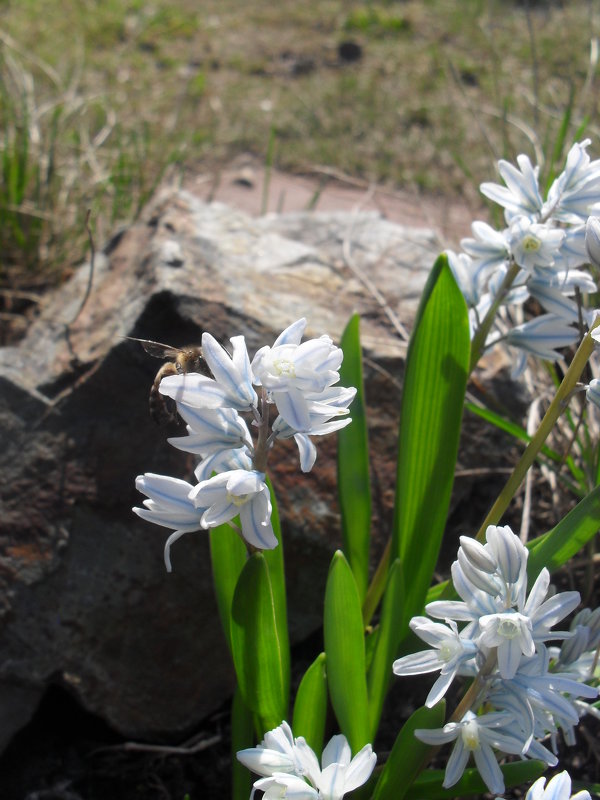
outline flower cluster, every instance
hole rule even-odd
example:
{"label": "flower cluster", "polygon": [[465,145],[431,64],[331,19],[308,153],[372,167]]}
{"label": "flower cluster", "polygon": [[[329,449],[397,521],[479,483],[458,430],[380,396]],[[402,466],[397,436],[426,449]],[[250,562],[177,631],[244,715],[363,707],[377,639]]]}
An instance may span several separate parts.
{"label": "flower cluster", "polygon": [[546,780],[543,776],[535,782],[528,791],[525,800],[591,800],[590,794],[587,790],[583,790],[571,796],[571,779],[568,772],[564,771],[556,775],[546,784]]}
{"label": "flower cluster", "polygon": [[[579,698],[595,698],[598,690],[585,684],[574,662],[584,658],[584,653],[597,646],[600,635],[600,613],[588,612],[572,631],[552,631],[554,626],[575,609],[579,602],[579,592],[572,591],[549,595],[550,577],[547,568],[543,569],[527,594],[527,549],[509,527],[489,526],[485,546],[470,537],[461,537],[458,557],[451,569],[454,587],[461,599],[435,601],[426,606],[427,614],[443,623],[419,616],[410,621],[412,630],[432,648],[397,659],[392,666],[396,675],[407,675],[439,671],[440,675],[428,695],[426,705],[431,707],[443,697],[454,678],[459,675],[475,678],[468,692],[468,709],[439,730],[416,730],[417,738],[436,746],[455,741],[446,769],[444,787],[450,787],[458,781],[471,755],[490,792],[503,793],[504,782],[494,751],[542,760],[553,767],[557,762],[556,756],[541,743],[549,735],[554,747],[558,728],[562,729],[567,742],[573,742],[574,726],[589,706]],[[564,640],[565,655],[554,653],[545,643],[554,640]],[[582,645],[570,650],[569,645],[578,635]],[[586,630],[577,635],[578,627]]]}
{"label": "flower cluster", "polygon": [[[259,549],[272,549],[278,544],[271,523],[271,502],[265,474],[268,455],[277,439],[294,438],[299,449],[301,470],[311,471],[316,458],[316,449],[311,437],[336,431],[349,423],[348,408],[356,392],[354,388],[336,387],[343,354],[327,335],[300,343],[306,326],[306,319],[300,319],[282,332],[272,347],[265,346],[250,360],[243,335],[231,337],[231,355],[208,332],[202,335],[202,353],[213,377],[194,373],[164,377],[159,391],[176,402],[178,413],[187,425],[187,435],[169,439],[171,445],[200,457],[195,472],[196,484],[170,477],[148,473],[136,478],[136,488],[148,497],[141,506],[132,510],[142,518],[173,530],[165,545],[165,565],[171,571],[170,547],[182,534],[231,522],[239,516],[241,534],[248,544]],[[271,427],[269,416],[273,404],[279,412]],[[256,437],[252,437],[244,413],[251,418]]]}
{"label": "flower cluster", "polygon": [[531,320],[514,325],[505,317],[496,317],[494,326],[486,335],[485,347],[490,347],[501,340],[521,351],[514,371],[516,375],[524,369],[527,353],[548,360],[558,360],[561,356],[559,350],[574,343],[579,335],[576,327],[582,319],[589,324],[592,316],[582,312],[574,298],[577,292],[586,293],[596,292],[596,284],[587,271],[579,269],[591,260],[586,245],[586,221],[600,206],[600,160],[591,161],[586,151],[591,141],[587,139],[573,145],[568,154],[564,170],[555,178],[544,199],[539,184],[539,170],[524,153],[517,157],[518,168],[502,159],[497,166],[505,185],[484,182],[480,188],[484,195],[504,208],[505,228],[499,232],[480,220],[472,224],[472,237],[461,240],[463,254],[448,253],[450,265],[470,308],[472,334],[476,334],[489,311],[494,312],[496,307],[520,306],[531,297],[537,301],[545,313]]}
{"label": "flower cluster", "polygon": [[303,800],[340,800],[346,794],[363,785],[369,778],[374,768],[377,758],[370,744],[365,745],[352,759],[350,747],[344,735],[335,735],[324,748],[320,767],[317,757],[303,737],[294,738],[288,722],[283,721],[281,725],[266,734],[262,743],[255,748],[245,749],[237,753],[238,760],[252,771],[264,777],[255,782],[251,798],[257,789],[262,790],[266,800],[287,796]]}

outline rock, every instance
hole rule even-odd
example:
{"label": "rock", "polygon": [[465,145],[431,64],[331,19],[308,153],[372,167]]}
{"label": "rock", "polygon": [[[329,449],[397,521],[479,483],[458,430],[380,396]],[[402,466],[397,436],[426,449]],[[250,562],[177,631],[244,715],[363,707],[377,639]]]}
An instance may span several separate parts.
{"label": "rock", "polygon": [[[379,514],[390,504],[390,490],[380,480],[393,474],[399,391],[385,368],[398,366],[405,347],[385,313],[411,323],[423,285],[436,253],[436,239],[431,231],[401,228],[372,213],[293,214],[252,218],[220,204],[206,204],[190,193],[170,190],[159,196],[139,223],[120,233],[96,257],[92,293],[78,315],[89,277],[89,265],[82,266],[68,283],[47,298],[38,318],[18,346],[0,349],[0,428],[5,446],[0,455],[0,674],[0,748],[29,718],[50,682],[68,686],[86,709],[98,714],[127,737],[180,736],[224,701],[234,682],[213,596],[207,538],[201,533],[187,535],[172,548],[173,574],[165,574],[162,549],[168,532],[135,518],[130,509],[142,499],[134,489],[135,476],[148,470],[183,477],[193,470],[192,458],[166,445],[167,431],[157,428],[148,416],[148,392],[159,364],[126,336],[146,338],[178,345],[197,342],[205,329],[224,342],[234,334],[245,334],[251,354],[301,315],[309,319],[308,335],[327,333],[338,340],[351,313],[360,312],[366,356],[380,366],[367,370],[374,452],[373,470],[381,500]],[[335,439],[320,441],[318,461],[311,475],[301,476],[296,450],[287,442],[270,461],[284,526],[292,639],[298,641],[320,625],[325,574],[340,537],[335,498]],[[361,275],[385,293],[389,308],[383,308],[361,281]]]}

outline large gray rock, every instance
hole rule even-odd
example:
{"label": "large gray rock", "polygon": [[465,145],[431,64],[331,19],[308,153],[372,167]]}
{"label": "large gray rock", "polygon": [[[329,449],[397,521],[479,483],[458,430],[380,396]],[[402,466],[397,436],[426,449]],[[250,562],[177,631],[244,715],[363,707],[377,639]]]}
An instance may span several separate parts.
{"label": "large gray rock", "polygon": [[[173,574],[164,573],[163,546],[167,531],[136,519],[130,508],[141,501],[134,488],[135,475],[149,470],[183,477],[193,469],[192,458],[167,446],[166,434],[148,418],[148,390],[159,364],[123,337],[132,336],[179,344],[198,342],[204,329],[222,341],[243,332],[251,354],[301,315],[309,318],[309,335],[327,333],[338,339],[351,313],[360,312],[366,355],[385,369],[367,370],[376,478],[393,470],[398,390],[385,368],[398,365],[405,348],[381,305],[357,277],[361,273],[384,292],[391,311],[409,325],[436,252],[435,236],[428,230],[408,230],[372,214],[295,214],[252,218],[219,204],[206,204],[186,192],[167,192],[159,197],[140,222],[117,237],[96,258],[92,294],[72,326],[88,282],[88,264],[47,299],[39,317],[19,346],[0,349],[0,498],[0,748],[27,721],[49,682],[68,684],[86,708],[97,713],[127,736],[144,737],[181,733],[219,705],[232,689],[232,674],[213,599],[207,537],[200,533],[187,535],[172,548]],[[319,456],[312,474],[302,477],[292,445],[275,451],[270,462],[282,514],[288,567],[290,623],[296,641],[319,626],[325,574],[340,535],[335,500],[335,437],[319,442]],[[384,489],[378,515],[391,499]]]}

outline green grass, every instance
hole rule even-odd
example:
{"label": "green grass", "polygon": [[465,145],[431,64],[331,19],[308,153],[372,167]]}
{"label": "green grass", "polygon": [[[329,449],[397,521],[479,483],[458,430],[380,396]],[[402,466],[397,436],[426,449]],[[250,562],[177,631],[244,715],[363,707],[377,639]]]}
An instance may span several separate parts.
{"label": "green grass", "polygon": [[[463,195],[477,203],[477,183],[492,176],[495,158],[553,150],[571,94],[575,94],[565,144],[588,114],[587,136],[597,133],[597,101],[593,90],[582,94],[589,65],[590,40],[600,25],[587,2],[531,3],[529,25],[525,4],[500,0],[373,2],[257,0],[247,7],[237,0],[179,0],[173,3],[114,0],[17,0],[0,4],[0,166],[0,234],[3,242],[0,281],[19,274],[59,277],[81,259],[87,242],[83,222],[88,207],[100,241],[114,225],[133,220],[167,169],[210,170],[243,150],[265,159],[272,130],[275,167],[305,172],[323,164],[364,180],[452,197]],[[364,48],[361,61],[340,65],[336,47],[351,38]],[[295,74],[289,67],[291,56],[311,60],[314,69]],[[535,127],[539,141],[530,141],[529,128]],[[269,99],[272,111],[261,110]]]}

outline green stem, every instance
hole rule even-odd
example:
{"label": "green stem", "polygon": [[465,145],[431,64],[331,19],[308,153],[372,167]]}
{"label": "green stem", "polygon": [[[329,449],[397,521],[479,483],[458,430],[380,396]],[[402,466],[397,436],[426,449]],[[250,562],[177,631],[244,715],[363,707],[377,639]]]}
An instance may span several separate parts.
{"label": "green stem", "polygon": [[471,347],[471,358],[469,370],[469,374],[472,372],[479,360],[485,348],[485,343],[499,307],[505,299],[506,294],[511,287],[520,270],[519,266],[513,262],[510,266],[504,279],[495,297],[493,302],[485,316],[473,339]]}
{"label": "green stem", "polygon": [[[476,540],[483,541],[487,527],[498,523],[521,484],[527,472],[536,458],[560,415],[564,410],[577,383],[594,349],[595,342],[588,332],[584,337],[558,389],[554,398],[542,420],[538,429],[530,441],[504,487],[477,533]],[[600,324],[600,317],[594,324],[591,330]]]}

